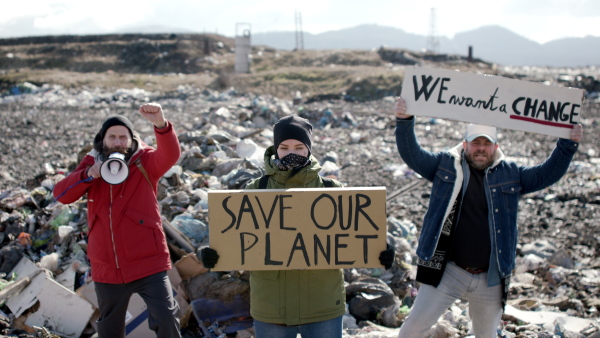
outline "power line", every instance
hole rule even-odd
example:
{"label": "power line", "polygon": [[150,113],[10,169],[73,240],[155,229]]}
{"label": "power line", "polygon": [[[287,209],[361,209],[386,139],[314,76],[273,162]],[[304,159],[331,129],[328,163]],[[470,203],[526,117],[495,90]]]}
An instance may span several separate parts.
{"label": "power line", "polygon": [[434,53],[438,53],[439,51],[439,38],[437,33],[435,8],[431,8],[430,17],[429,33],[428,33],[426,50],[429,52]]}
{"label": "power line", "polygon": [[303,34],[302,27],[302,22],[301,15],[300,11],[296,10],[295,11],[295,26],[296,50],[303,50],[304,48]]}

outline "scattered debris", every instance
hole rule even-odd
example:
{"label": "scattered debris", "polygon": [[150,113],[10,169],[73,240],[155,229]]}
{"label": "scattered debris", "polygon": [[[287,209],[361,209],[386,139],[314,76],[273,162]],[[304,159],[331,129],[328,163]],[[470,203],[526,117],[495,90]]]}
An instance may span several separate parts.
{"label": "scattered debris", "polygon": [[[262,175],[262,151],[272,143],[271,125],[280,117],[295,112],[312,121],[317,141],[313,150],[323,160],[324,174],[336,177],[348,186],[387,186],[388,240],[397,250],[397,261],[392,269],[345,269],[348,310],[344,318],[345,337],[395,337],[419,290],[415,278],[414,254],[420,227],[428,203],[430,185],[404,165],[397,154],[394,136],[393,99],[349,103],[341,99],[304,103],[299,92],[293,102],[268,96],[242,95],[233,90],[222,92],[185,87],[176,97],[138,89],[104,92],[98,89],[74,90],[45,85],[0,98],[3,134],[0,138],[0,238],[0,272],[4,278],[0,282],[0,334],[25,336],[90,337],[94,332],[95,304],[89,264],[86,258],[86,198],[68,206],[55,202],[51,192],[55,184],[75,167],[105,117],[116,112],[128,116],[147,143],[152,144],[152,130],[135,115],[138,104],[149,101],[159,101],[178,132],[183,153],[178,163],[160,180],[158,198],[175,268],[169,274],[183,311],[181,318],[183,336],[215,337],[236,331],[240,337],[253,336],[248,308],[249,290],[248,271],[214,272],[206,270],[194,255],[197,248],[208,244],[207,191],[214,189],[243,189],[249,180]],[[600,161],[598,157],[600,104],[587,101],[582,110],[585,138],[566,176],[550,188],[523,197],[519,214],[520,240],[516,271],[499,335],[503,337],[581,336],[596,337],[600,334],[600,255],[597,244],[600,237],[595,225],[600,213]],[[500,145],[513,160],[528,165],[541,162],[555,146],[554,138],[502,129],[499,135]],[[465,123],[418,117],[416,133],[427,150],[442,150],[461,142]],[[431,331],[433,337],[469,336],[470,325],[464,301],[454,304]],[[134,318],[141,314],[143,305],[132,301],[131,313]],[[72,312],[49,311],[58,308],[69,308]],[[127,337],[138,335],[134,328]]]}

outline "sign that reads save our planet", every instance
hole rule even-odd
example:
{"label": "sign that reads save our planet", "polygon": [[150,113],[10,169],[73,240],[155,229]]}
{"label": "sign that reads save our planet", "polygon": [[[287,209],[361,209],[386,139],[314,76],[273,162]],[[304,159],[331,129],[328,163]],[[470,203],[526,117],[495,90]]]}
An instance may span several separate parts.
{"label": "sign that reads save our planet", "polygon": [[235,190],[216,190],[208,192],[209,228],[210,247],[216,250],[220,256],[214,271],[251,270],[325,269],[359,267],[382,267],[379,261],[379,253],[386,249],[386,187],[362,187],[357,188],[277,189]]}
{"label": "sign that reads save our planet", "polygon": [[490,75],[484,75],[448,70],[417,67],[406,67],[402,88],[402,97],[406,100],[408,114],[443,118],[516,130],[532,132],[569,139],[572,127],[579,122],[584,94],[584,89],[560,87]]}

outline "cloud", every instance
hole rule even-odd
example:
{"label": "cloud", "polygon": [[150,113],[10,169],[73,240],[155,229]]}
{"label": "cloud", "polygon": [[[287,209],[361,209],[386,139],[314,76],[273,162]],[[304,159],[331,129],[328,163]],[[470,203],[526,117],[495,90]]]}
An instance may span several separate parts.
{"label": "cloud", "polygon": [[108,31],[96,24],[95,20],[84,18],[77,21],[73,21],[63,26],[58,27],[48,24],[39,18],[30,16],[26,17],[22,17],[10,20],[6,23],[0,26],[0,37],[17,37],[38,36],[61,35],[75,35],[98,34],[108,33]]}
{"label": "cloud", "polygon": [[104,0],[102,4],[77,0],[29,0],[26,7],[16,2],[6,2],[0,12],[0,37],[39,35],[75,34],[101,34],[123,31],[129,28],[154,26],[171,27],[178,30],[202,33],[216,33],[233,37],[240,22],[249,24],[253,33],[272,31],[294,31],[296,27],[295,11],[299,11],[303,30],[314,34],[366,24],[375,24],[394,27],[413,34],[428,35],[432,26],[431,9],[435,8],[436,19],[435,27],[439,36],[451,37],[455,34],[488,25],[499,25],[527,38],[542,42],[568,36],[600,35],[600,27],[597,23],[600,18],[600,0],[496,0],[492,2],[483,2],[479,0],[423,0],[419,1],[397,0],[379,0],[375,3],[356,0],[313,0],[295,1],[265,0],[244,1],[238,0],[212,1],[182,0],[163,1],[159,0]]}
{"label": "cloud", "polygon": [[153,13],[155,0],[134,0],[130,1],[110,0],[103,1],[101,5],[91,2],[70,0],[62,1],[47,1],[33,0],[27,2],[27,6],[20,5],[18,6],[10,5],[2,9],[0,16],[0,24],[4,32],[15,31],[15,34],[23,35],[19,30],[27,26],[27,31],[35,35],[39,35],[44,32],[63,34],[83,34],[96,33],[116,29],[121,26],[134,23],[143,19]]}
{"label": "cloud", "polygon": [[594,17],[600,16],[600,1],[594,0],[511,0],[506,3],[505,10],[509,14],[525,15],[531,17],[571,17],[575,18]]}
{"label": "cloud", "polygon": [[21,36],[37,35],[39,30],[36,30],[34,26],[35,17],[22,17],[10,20],[9,20],[4,24],[0,26],[0,36],[6,37]]}

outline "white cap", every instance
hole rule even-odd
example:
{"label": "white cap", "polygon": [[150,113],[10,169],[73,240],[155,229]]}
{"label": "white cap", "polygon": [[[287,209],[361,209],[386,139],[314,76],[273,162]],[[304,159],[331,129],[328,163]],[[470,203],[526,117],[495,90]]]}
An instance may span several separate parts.
{"label": "white cap", "polygon": [[479,137],[485,137],[494,143],[497,143],[497,136],[496,129],[497,128],[483,125],[469,124],[467,128],[466,135],[465,137],[466,141],[470,142]]}

